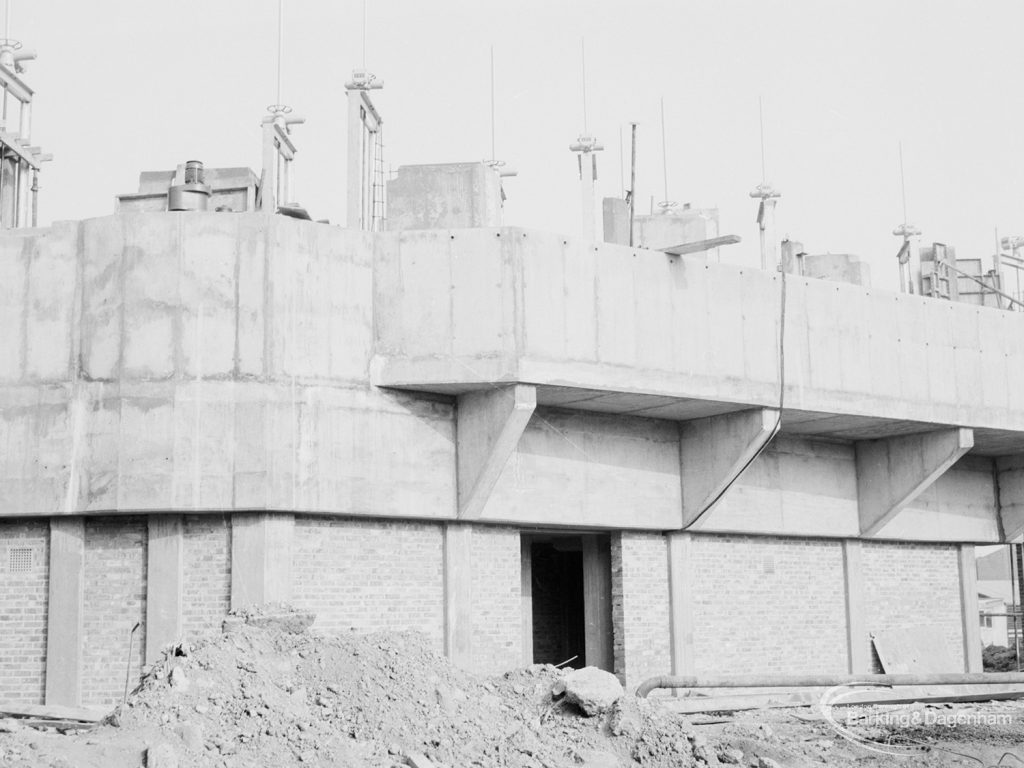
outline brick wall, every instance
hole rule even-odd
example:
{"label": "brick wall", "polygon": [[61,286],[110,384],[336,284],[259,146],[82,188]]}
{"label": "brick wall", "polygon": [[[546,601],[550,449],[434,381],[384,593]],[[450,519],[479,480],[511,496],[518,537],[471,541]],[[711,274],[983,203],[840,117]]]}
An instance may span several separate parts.
{"label": "brick wall", "polygon": [[471,539],[471,557],[473,617],[472,624],[472,667],[484,673],[498,673],[522,666],[522,642],[521,555],[520,535],[518,529],[474,526]]}
{"label": "brick wall", "polygon": [[691,552],[694,559],[694,662],[697,673],[845,673],[848,665],[845,594],[842,546],[840,542],[811,539],[694,535]]}
{"label": "brick wall", "polygon": [[49,529],[47,520],[17,521],[0,521],[0,702],[8,704],[43,704],[45,682],[46,628]]}
{"label": "brick wall", "polygon": [[182,626],[184,634],[194,637],[219,633],[223,619],[230,608],[231,566],[231,529],[229,517],[222,515],[197,515],[184,517],[183,588],[183,605]]}
{"label": "brick wall", "polygon": [[628,687],[634,687],[649,676],[671,673],[670,615],[666,537],[658,533],[621,532],[612,535],[611,544],[612,588],[612,614],[614,637],[614,671]]}
{"label": "brick wall", "polygon": [[87,705],[109,705],[119,700],[123,694],[130,629],[136,621],[143,623],[135,635],[130,674],[133,688],[139,679],[145,641],[146,579],[146,557],[147,531],[145,519],[140,517],[113,517],[109,518],[88,518],[85,523],[82,704]]}
{"label": "brick wall", "polygon": [[434,523],[395,522],[314,517],[297,517],[295,523],[292,567],[294,604],[318,613],[317,626],[329,632],[391,630],[417,630],[431,637],[439,651],[443,650],[444,611],[443,606],[443,542],[441,525]]}
{"label": "brick wall", "polygon": [[[961,671],[963,663],[963,632],[962,628],[958,552],[956,545],[883,542],[864,542],[862,555],[864,587],[865,619],[867,632],[906,628],[925,625],[937,626],[951,657],[958,666],[953,671]],[[866,644],[874,657],[868,636],[860,640]],[[881,670],[875,661],[876,672]]]}

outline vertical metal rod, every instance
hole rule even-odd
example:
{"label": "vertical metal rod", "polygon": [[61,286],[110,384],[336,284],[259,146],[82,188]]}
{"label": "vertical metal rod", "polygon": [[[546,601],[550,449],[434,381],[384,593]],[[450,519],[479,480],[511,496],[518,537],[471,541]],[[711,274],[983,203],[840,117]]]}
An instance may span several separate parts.
{"label": "vertical metal rod", "polygon": [[276,104],[282,104],[282,70],[283,48],[283,6],[284,0],[279,0],[278,5],[278,31],[277,64]]}
{"label": "vertical metal rod", "polygon": [[763,107],[763,97],[759,97],[759,114],[760,136],[761,157],[762,183],[766,183],[766,162],[765,141],[764,130]]}
{"label": "vertical metal rod", "polygon": [[585,38],[581,38],[581,60],[582,82],[583,127],[584,136],[588,135],[587,130],[587,88],[586,71],[585,48]]}
{"label": "vertical metal rod", "polygon": [[5,13],[4,36],[5,39],[10,39],[11,21],[11,17],[13,0],[5,0]]}
{"label": "vertical metal rod", "polygon": [[662,151],[663,157],[663,168],[664,200],[667,204],[669,200],[668,192],[667,169],[667,147],[665,123],[664,103],[664,99],[662,96],[660,100],[661,112]]}
{"label": "vertical metal rod", "polygon": [[496,118],[495,105],[495,77],[494,54],[493,44],[490,48],[490,80],[491,98],[490,102],[491,112],[491,161],[496,160],[495,122]]}
{"label": "vertical metal rod", "polygon": [[620,171],[620,187],[625,193],[624,163],[623,136],[622,127],[620,123],[619,128],[619,149]]}
{"label": "vertical metal rod", "polygon": [[632,248],[634,244],[634,218],[636,198],[636,172],[637,150],[637,122],[631,122],[631,168],[629,198],[629,244]]}
{"label": "vertical metal rod", "polygon": [[907,224],[907,206],[906,201],[905,178],[903,153],[902,144],[902,140],[899,143],[899,158],[901,182],[901,195],[903,215],[903,222],[905,228]]}
{"label": "vertical metal rod", "polygon": [[363,0],[362,13],[362,67],[365,71],[366,65],[366,41],[367,19],[367,4],[366,0]]}
{"label": "vertical metal rod", "polygon": [[31,225],[33,228],[38,226],[38,194],[39,190],[38,177],[38,171],[34,169],[33,171],[31,193],[32,193],[31,212]]}

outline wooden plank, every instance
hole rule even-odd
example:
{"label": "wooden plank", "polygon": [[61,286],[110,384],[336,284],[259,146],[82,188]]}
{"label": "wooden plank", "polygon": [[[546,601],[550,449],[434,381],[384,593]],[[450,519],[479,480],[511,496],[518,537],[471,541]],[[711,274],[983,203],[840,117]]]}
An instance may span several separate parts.
{"label": "wooden plank", "polygon": [[45,701],[47,705],[78,706],[81,700],[81,682],[83,635],[84,561],[84,517],[53,517],[50,522],[50,532]]}
{"label": "wooden plank", "polygon": [[532,588],[532,567],[531,538],[524,534],[521,538],[521,600],[522,622],[522,640],[523,662],[524,666],[533,665],[533,611]]}
{"label": "wooden plank", "polygon": [[611,567],[610,545],[607,535],[582,535],[582,551],[586,664],[614,673],[612,630]]}
{"label": "wooden plank", "polygon": [[[992,690],[991,686],[964,686],[961,692],[935,692],[919,686],[886,690],[867,690],[844,698],[843,703],[832,706],[860,706],[910,704],[914,703],[931,704],[951,702],[962,703],[1011,700],[1024,698],[1024,687],[1008,690]],[[662,707],[679,714],[693,714],[711,712],[730,712],[774,708],[816,707],[822,698],[819,691],[792,693],[769,693],[664,699],[658,700]]]}
{"label": "wooden plank", "polygon": [[109,713],[109,711],[86,707],[58,705],[0,705],[0,715],[19,718],[32,718],[75,721],[89,723],[101,722]]}

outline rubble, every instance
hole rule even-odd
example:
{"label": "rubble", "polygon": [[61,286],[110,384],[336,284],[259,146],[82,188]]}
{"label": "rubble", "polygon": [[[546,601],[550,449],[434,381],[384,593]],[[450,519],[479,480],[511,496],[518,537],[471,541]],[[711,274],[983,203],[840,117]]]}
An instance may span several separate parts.
{"label": "rubble", "polygon": [[118,714],[116,728],[109,720],[86,733],[62,735],[52,728],[41,731],[21,726],[17,720],[0,720],[0,764],[11,768],[82,766],[237,768],[250,765],[365,768],[690,768],[721,765],[759,766],[859,765],[851,744],[826,738],[833,734],[820,723],[806,723],[779,710],[739,714],[712,727],[694,724],[656,701],[625,695],[615,677],[592,668],[565,671],[541,664],[487,679],[455,668],[438,652],[435,641],[412,633],[321,635],[311,629],[306,617],[293,619],[280,608],[232,616],[223,635],[195,644],[173,646],[147,673]]}
{"label": "rubble", "polygon": [[608,712],[624,695],[623,687],[613,674],[595,667],[588,666],[582,669],[570,671],[555,684],[552,691],[553,696],[564,695],[567,702],[574,704],[588,717]]}

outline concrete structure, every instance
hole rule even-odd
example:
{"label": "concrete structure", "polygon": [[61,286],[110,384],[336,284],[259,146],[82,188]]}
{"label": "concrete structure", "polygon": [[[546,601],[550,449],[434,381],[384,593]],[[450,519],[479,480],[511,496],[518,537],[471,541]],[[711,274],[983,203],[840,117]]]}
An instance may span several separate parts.
{"label": "concrete structure", "polygon": [[797,241],[785,240],[781,242],[781,268],[788,273],[805,277],[828,280],[862,286],[866,288],[871,288],[871,276],[870,265],[862,261],[859,256],[851,254],[809,254],[804,251],[803,244]]}
{"label": "concrete structure", "polygon": [[256,213],[128,213],[0,235],[0,529],[0,701],[109,704],[119,697],[133,625],[133,675],[181,633],[214,632],[228,608],[283,599],[316,611],[325,630],[419,629],[462,666],[494,672],[571,649],[584,662],[610,667],[631,687],[652,674],[695,671],[866,672],[872,668],[870,632],[901,627],[938,625],[963,670],[980,669],[979,613],[972,544],[1006,541],[1024,532],[1024,403],[1013,394],[1024,377],[1024,315],[749,269],[510,227],[438,228],[462,219],[465,201],[433,200],[400,226],[401,196],[392,190],[394,232],[368,232]]}
{"label": "concrete structure", "polygon": [[396,177],[387,183],[388,212],[387,229],[391,230],[492,227],[501,225],[503,194],[499,173],[483,162],[429,165],[400,166]]}
{"label": "concrete structure", "polygon": [[[693,243],[714,238],[719,235],[718,209],[695,209],[686,204],[679,208],[668,208],[649,215],[634,215],[634,243],[640,248],[658,250],[686,243]],[[617,198],[605,198],[603,202],[604,242],[612,244],[629,245],[629,221],[628,206],[625,201]],[[718,248],[706,252],[705,256],[709,261],[718,262]]]}
{"label": "concrete structure", "polygon": [[[255,210],[260,178],[249,168],[205,168],[205,180],[211,191],[208,209],[212,211],[219,208],[227,211],[242,212]],[[143,172],[139,175],[139,192],[117,195],[116,211],[126,213],[168,211],[168,190],[184,172],[184,163],[175,170],[171,171]]]}

